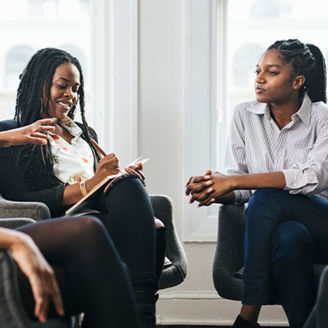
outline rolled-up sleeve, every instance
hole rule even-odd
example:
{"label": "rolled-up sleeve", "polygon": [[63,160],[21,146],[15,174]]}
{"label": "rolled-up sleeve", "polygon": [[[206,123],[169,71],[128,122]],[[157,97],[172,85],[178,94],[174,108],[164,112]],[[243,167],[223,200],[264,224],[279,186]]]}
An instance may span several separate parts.
{"label": "rolled-up sleeve", "polygon": [[[245,174],[249,174],[248,169],[246,161],[245,142],[245,135],[243,122],[240,115],[241,105],[240,105],[235,108],[234,116],[232,121],[230,135],[229,135],[227,143],[225,160],[226,174],[230,175]],[[235,190],[234,192],[236,204],[247,203],[252,193],[250,190]]]}
{"label": "rolled-up sleeve", "polygon": [[328,114],[325,119],[321,120],[318,124],[316,133],[317,135],[317,139],[312,149],[309,153],[307,159],[304,163],[296,163],[289,168],[282,171],[286,181],[285,190],[292,194],[299,194],[312,195],[317,194],[328,188]]}

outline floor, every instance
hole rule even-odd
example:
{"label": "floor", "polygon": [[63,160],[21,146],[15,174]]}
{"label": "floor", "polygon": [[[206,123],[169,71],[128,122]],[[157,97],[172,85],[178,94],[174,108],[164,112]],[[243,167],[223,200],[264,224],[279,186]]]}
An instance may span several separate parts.
{"label": "floor", "polygon": [[[174,325],[157,325],[157,328],[231,328],[231,326],[196,326]],[[270,327],[266,326],[265,328],[284,328],[282,327],[276,327],[274,326]],[[287,328],[286,326],[285,328]]]}

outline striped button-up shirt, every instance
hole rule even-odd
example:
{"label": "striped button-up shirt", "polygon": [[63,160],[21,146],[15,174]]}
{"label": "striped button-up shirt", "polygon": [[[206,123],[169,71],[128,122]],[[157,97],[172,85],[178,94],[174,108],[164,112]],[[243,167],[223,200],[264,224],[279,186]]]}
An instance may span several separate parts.
{"label": "striped button-up shirt", "polygon": [[[298,111],[292,115],[292,121],[280,130],[270,114],[270,110],[267,104],[254,101],[245,102],[237,106],[235,110],[228,142],[225,163],[227,174],[249,174],[282,171],[286,182],[285,190],[293,194],[317,195],[328,199],[328,106],[322,102],[312,103],[309,97],[305,95],[302,105]],[[235,190],[235,203],[247,202],[251,194],[251,190]]]}

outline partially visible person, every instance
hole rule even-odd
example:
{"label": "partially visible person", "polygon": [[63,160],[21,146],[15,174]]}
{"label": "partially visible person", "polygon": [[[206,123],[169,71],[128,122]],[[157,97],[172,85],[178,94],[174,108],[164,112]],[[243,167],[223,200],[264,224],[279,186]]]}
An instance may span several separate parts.
{"label": "partially visible person", "polygon": [[[50,317],[85,313],[82,327],[91,328],[102,327],[129,328],[138,328],[139,326],[130,280],[123,264],[109,236],[99,220],[89,217],[72,217],[44,221],[23,226],[16,230],[0,228],[0,249],[9,250],[18,266],[18,279],[21,298],[28,314],[32,320],[38,319],[43,323]],[[53,131],[56,127],[49,125],[54,123],[54,119],[44,119],[22,128],[0,132],[0,142],[3,147],[28,143],[39,145],[44,145],[48,137],[45,132]]]}
{"label": "partially visible person", "polygon": [[[326,68],[324,58],[319,48],[310,44],[305,44],[295,39],[277,41],[268,48],[260,58],[256,68],[255,88],[256,100],[243,103],[237,106],[235,110],[227,150],[227,161],[228,175],[207,171],[204,176],[193,177],[187,182],[186,195],[191,194],[190,202],[198,201],[200,206],[207,206],[216,203],[248,203],[246,223],[242,307],[239,315],[234,323],[234,327],[258,327],[257,320],[262,305],[275,303],[272,287],[272,275],[275,282],[276,291],[292,328],[301,328],[313,306],[315,298],[313,263],[328,263],[328,239],[326,233],[328,226],[328,193],[328,107],[326,103]],[[292,236],[296,238],[293,248],[288,246]],[[275,239],[278,228],[280,238]]]}

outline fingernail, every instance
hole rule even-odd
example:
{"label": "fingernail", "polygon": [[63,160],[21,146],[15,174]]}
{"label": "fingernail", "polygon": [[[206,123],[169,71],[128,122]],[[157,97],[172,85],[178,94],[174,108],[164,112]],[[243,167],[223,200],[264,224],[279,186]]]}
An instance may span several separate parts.
{"label": "fingernail", "polygon": [[212,181],[208,181],[207,180],[206,185],[211,185],[212,183]]}
{"label": "fingernail", "polygon": [[207,192],[209,193],[213,191],[213,188],[209,188]]}

